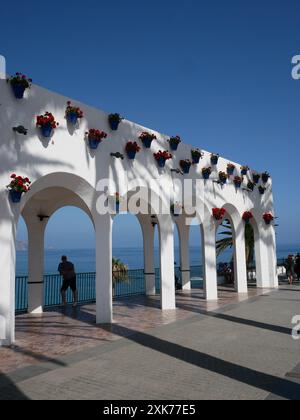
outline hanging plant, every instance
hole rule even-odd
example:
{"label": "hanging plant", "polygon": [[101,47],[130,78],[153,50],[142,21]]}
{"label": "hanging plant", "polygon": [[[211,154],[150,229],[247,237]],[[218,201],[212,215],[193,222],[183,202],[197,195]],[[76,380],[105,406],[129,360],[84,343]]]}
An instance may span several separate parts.
{"label": "hanging plant", "polygon": [[223,208],[214,208],[212,211],[213,216],[215,219],[215,220],[219,221],[223,220],[224,217],[226,213],[226,210]]}
{"label": "hanging plant", "polygon": [[225,184],[227,183],[228,176],[225,172],[221,171],[220,173],[219,171],[219,179],[220,183],[224,185]]}
{"label": "hanging plant", "polygon": [[181,136],[174,136],[176,137],[171,137],[168,141],[170,145],[171,149],[171,150],[176,151],[177,151],[179,145],[182,141],[180,137]]}
{"label": "hanging plant", "polygon": [[253,213],[249,211],[245,212],[244,212],[243,216],[243,220],[247,223],[251,222],[250,221],[253,217]]}
{"label": "hanging plant", "polygon": [[242,166],[241,169],[241,174],[242,176],[246,176],[248,172],[250,169],[248,166]]}
{"label": "hanging plant", "polygon": [[175,217],[177,217],[182,214],[183,208],[183,206],[179,203],[177,202],[171,205],[171,214]]}
{"label": "hanging plant", "polygon": [[260,186],[259,189],[259,193],[262,195],[264,195],[266,191],[266,188],[262,186]]}
{"label": "hanging plant", "polygon": [[148,132],[143,132],[139,137],[139,138],[142,142],[146,149],[147,148],[151,148],[152,141],[157,139],[156,135],[153,134]]}
{"label": "hanging plant", "polygon": [[204,154],[200,149],[193,149],[192,148],[191,153],[193,164],[199,164],[200,160],[200,158],[201,160]]}
{"label": "hanging plant", "polygon": [[114,114],[110,114],[108,118],[109,123],[111,130],[116,131],[118,130],[119,125],[124,118],[121,117],[120,114],[116,113]]}
{"label": "hanging plant", "polygon": [[209,179],[212,172],[212,168],[211,167],[207,167],[202,169],[202,174],[204,179],[207,180]]}
{"label": "hanging plant", "polygon": [[227,165],[227,173],[229,176],[233,175],[236,167],[234,164],[230,163]]}
{"label": "hanging plant", "polygon": [[107,133],[106,133],[103,131],[96,129],[90,129],[87,133],[86,131],[86,135],[88,139],[90,149],[95,150],[96,150],[103,139],[107,138]]}
{"label": "hanging plant", "polygon": [[264,172],[261,176],[263,183],[267,183],[268,182],[270,178],[270,174],[268,172]]}
{"label": "hanging plant", "polygon": [[211,156],[211,164],[215,166],[216,165],[218,164],[219,158],[219,154],[216,154],[212,153]]}
{"label": "hanging plant", "polygon": [[126,145],[126,150],[128,157],[130,160],[134,160],[136,156],[136,152],[137,154],[141,149],[137,142],[128,142]]}
{"label": "hanging plant", "polygon": [[189,174],[191,166],[192,166],[192,162],[188,159],[184,160],[181,160],[180,162],[180,166],[182,170],[184,173],[185,174]]}
{"label": "hanging plant", "polygon": [[72,124],[77,124],[78,119],[82,119],[83,117],[83,111],[78,107],[73,107],[71,101],[68,101],[67,104],[66,112],[65,113],[67,121]]}
{"label": "hanging plant", "polygon": [[253,174],[253,182],[256,184],[258,184],[260,180],[261,176],[260,174]]}
{"label": "hanging plant", "polygon": [[30,189],[31,181],[26,177],[17,176],[16,174],[12,174],[11,177],[11,181],[9,185],[7,187],[9,191],[9,193],[10,199],[12,203],[18,203],[22,200],[21,199],[23,193],[27,193]]}
{"label": "hanging plant", "polygon": [[172,154],[171,154],[167,151],[162,151],[160,150],[156,153],[154,153],[154,157],[158,164],[158,165],[160,168],[164,168],[167,160],[173,159],[172,158]]}
{"label": "hanging plant", "polygon": [[46,112],[44,115],[38,116],[37,115],[37,119],[36,126],[41,129],[42,136],[46,138],[52,137],[51,136],[54,130],[59,126],[59,123],[55,121],[55,119],[52,113]]}
{"label": "hanging plant", "polygon": [[270,213],[265,213],[263,216],[263,218],[266,224],[269,225],[274,221],[274,216]]}
{"label": "hanging plant", "polygon": [[118,214],[120,211],[121,201],[123,201],[123,199],[121,197],[119,192],[116,192],[115,194],[108,197],[108,201],[110,205],[110,209]]}
{"label": "hanging plant", "polygon": [[256,184],[251,181],[249,181],[247,185],[247,188],[252,191],[254,191],[255,185]]}
{"label": "hanging plant", "polygon": [[17,99],[22,99],[24,96],[25,91],[31,87],[32,79],[28,78],[27,76],[20,73],[16,73],[15,76],[10,77],[12,78],[7,79],[7,81],[11,86],[13,90],[14,94]]}
{"label": "hanging plant", "polygon": [[234,183],[236,188],[239,189],[240,189],[243,182],[243,177],[236,176],[234,179]]}

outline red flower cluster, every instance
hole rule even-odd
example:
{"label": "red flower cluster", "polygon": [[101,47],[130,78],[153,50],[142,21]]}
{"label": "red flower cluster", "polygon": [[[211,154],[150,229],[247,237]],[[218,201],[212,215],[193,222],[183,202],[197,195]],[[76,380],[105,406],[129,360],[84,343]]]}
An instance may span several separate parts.
{"label": "red flower cluster", "polygon": [[131,152],[136,152],[136,153],[140,151],[141,149],[139,145],[138,146],[137,142],[128,142],[126,145],[126,151],[128,152],[133,151]]}
{"label": "red flower cluster", "polygon": [[95,129],[90,129],[86,134],[90,140],[96,140],[100,142],[104,139],[107,138],[107,133],[106,133],[103,131]]}
{"label": "red flower cluster", "polygon": [[251,220],[253,217],[253,216],[252,212],[248,211],[246,212],[244,212],[243,216],[243,220],[247,222]]}
{"label": "red flower cluster", "polygon": [[51,129],[56,129],[59,125],[60,124],[56,122],[54,117],[52,113],[47,112],[43,115],[39,116],[37,116],[37,121],[36,125],[37,127],[50,126],[53,128]]}
{"label": "red flower cluster", "polygon": [[209,174],[209,176],[212,172],[212,168],[210,167],[205,167],[207,168],[202,168],[202,173],[205,174]]}
{"label": "red flower cluster", "polygon": [[12,180],[11,183],[6,187],[10,190],[19,192],[23,193],[27,193],[30,189],[31,182],[28,177],[23,178],[25,177],[17,176],[16,174],[12,174],[11,177]]}
{"label": "red flower cluster", "polygon": [[142,141],[146,139],[156,140],[157,139],[156,135],[153,134],[148,132],[143,132],[139,137],[140,140]]}
{"label": "red flower cluster", "polygon": [[226,211],[224,208],[214,208],[212,211],[214,219],[220,221],[218,220],[222,220],[225,215]]}
{"label": "red flower cluster", "polygon": [[22,86],[26,89],[30,87],[32,82],[32,79],[21,73],[17,72],[14,76],[7,80],[12,84],[10,85],[24,85]]}
{"label": "red flower cluster", "polygon": [[269,224],[270,223],[274,220],[274,216],[270,213],[265,213],[263,216],[264,221]]}
{"label": "red flower cluster", "polygon": [[72,106],[71,100],[67,102],[66,115],[71,114],[76,114],[78,118],[83,118],[83,111],[78,107],[76,107]]}
{"label": "red flower cluster", "polygon": [[236,167],[234,164],[230,163],[227,165],[228,170],[229,169],[235,169]]}
{"label": "red flower cluster", "polygon": [[234,183],[237,184],[242,184],[244,179],[243,177],[237,176],[234,178]]}
{"label": "red flower cluster", "polygon": [[164,159],[166,161],[173,158],[172,154],[167,151],[162,151],[160,150],[156,153],[154,153],[154,157],[156,161],[158,161],[162,159]]}

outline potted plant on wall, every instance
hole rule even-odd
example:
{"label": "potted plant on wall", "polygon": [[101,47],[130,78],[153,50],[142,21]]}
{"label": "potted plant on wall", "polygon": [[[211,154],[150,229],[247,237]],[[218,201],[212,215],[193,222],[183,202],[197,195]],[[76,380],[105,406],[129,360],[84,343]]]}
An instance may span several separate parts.
{"label": "potted plant on wall", "polygon": [[52,137],[51,136],[54,130],[59,126],[59,123],[55,121],[55,119],[52,113],[47,112],[43,115],[37,116],[37,119],[36,126],[41,129],[42,136],[46,138]]}
{"label": "potted plant on wall", "polygon": [[239,189],[240,189],[243,182],[243,177],[236,176],[234,179],[234,183],[236,188]]}
{"label": "potted plant on wall", "polygon": [[254,191],[255,185],[257,184],[253,183],[255,182],[249,181],[247,185],[247,187],[250,191]]}
{"label": "potted plant on wall", "polygon": [[107,133],[106,133],[103,131],[96,129],[90,129],[88,130],[90,131],[86,132],[86,136],[87,136],[90,149],[95,150],[96,150],[103,139],[107,138]]}
{"label": "potted plant on wall", "polygon": [[192,149],[191,152],[192,160],[193,164],[199,164],[200,160],[203,156],[203,152],[199,149],[198,148],[196,149]]}
{"label": "potted plant on wall", "polygon": [[241,174],[242,176],[246,176],[250,168],[247,166],[241,166]]}
{"label": "potted plant on wall", "polygon": [[119,125],[124,118],[121,117],[120,114],[116,113],[112,114],[110,114],[108,118],[109,123],[111,130],[116,131],[118,130]]}
{"label": "potted plant on wall", "polygon": [[192,166],[192,162],[188,159],[184,160],[181,160],[180,162],[180,166],[182,170],[184,173],[185,174],[189,174],[191,166]]}
{"label": "potted plant on wall", "polygon": [[157,139],[156,135],[153,134],[148,132],[143,132],[139,137],[139,138],[142,142],[146,149],[147,148],[151,148],[152,141]]}
{"label": "potted plant on wall", "polygon": [[263,183],[267,183],[268,182],[270,178],[270,174],[268,172],[264,172],[261,176]]}
{"label": "potted plant on wall", "polygon": [[230,163],[228,163],[227,168],[227,174],[230,176],[234,174],[235,168],[236,168],[234,164]]}
{"label": "potted plant on wall", "polygon": [[215,166],[216,165],[218,164],[219,158],[219,154],[212,153],[211,156],[211,164]]}
{"label": "potted plant on wall", "polygon": [[270,213],[265,213],[263,216],[263,218],[266,224],[269,225],[274,221],[274,216]]}
{"label": "potted plant on wall", "polygon": [[171,205],[171,214],[175,217],[177,217],[182,214],[183,208],[183,206],[178,202],[177,202]]}
{"label": "potted plant on wall", "polygon": [[154,153],[154,157],[157,162],[157,163],[160,168],[164,168],[167,160],[173,159],[172,158],[172,154],[171,154],[167,151],[162,151],[160,150],[156,153]]}
{"label": "potted plant on wall", "polygon": [[78,107],[76,107],[72,106],[71,100],[67,102],[66,113],[65,111],[66,118],[69,123],[74,125],[78,123],[77,122],[78,120],[83,118],[83,111]]}
{"label": "potted plant on wall", "polygon": [[223,185],[227,183],[228,176],[225,172],[221,171],[219,173],[219,182]]}
{"label": "potted plant on wall", "polygon": [[212,168],[210,167],[206,167],[202,169],[202,174],[204,179],[207,180],[209,179],[212,172]]}
{"label": "potted plant on wall", "polygon": [[256,184],[258,184],[260,180],[261,176],[260,174],[254,173],[253,176],[253,182]]}
{"label": "potted plant on wall", "polygon": [[242,217],[245,222],[247,223],[251,222],[250,221],[253,217],[253,213],[249,211],[245,211],[247,212],[244,212],[243,217]]}
{"label": "potted plant on wall", "polygon": [[12,203],[18,203],[22,200],[21,199],[23,193],[27,193],[30,189],[31,181],[26,177],[17,176],[16,174],[12,174],[11,177],[11,181],[9,185],[7,187],[9,191],[9,193],[10,199]]}
{"label": "potted plant on wall", "polygon": [[259,186],[259,193],[262,195],[264,195],[266,191],[266,188],[262,186]]}
{"label": "potted plant on wall", "polygon": [[181,136],[174,136],[176,137],[171,137],[168,141],[170,145],[171,149],[171,150],[176,151],[177,151],[179,145],[182,141],[180,137]]}
{"label": "potted plant on wall", "polygon": [[226,213],[226,210],[223,208],[214,208],[212,211],[214,219],[218,221],[224,220],[223,219]]}
{"label": "potted plant on wall", "polygon": [[31,87],[32,79],[28,78],[27,76],[22,74],[18,72],[13,76],[11,78],[7,79],[7,81],[11,86],[13,90],[14,94],[17,99],[22,99],[24,96],[25,91]]}
{"label": "potted plant on wall", "polygon": [[127,155],[130,160],[134,160],[136,156],[136,152],[137,154],[141,149],[137,142],[133,142],[129,141],[131,142],[127,142],[125,150],[126,150]]}

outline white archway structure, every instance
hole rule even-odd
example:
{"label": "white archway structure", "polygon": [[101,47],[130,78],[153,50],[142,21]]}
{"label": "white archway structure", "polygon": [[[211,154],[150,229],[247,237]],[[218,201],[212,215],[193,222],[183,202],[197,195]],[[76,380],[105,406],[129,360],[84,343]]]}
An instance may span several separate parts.
{"label": "white archway structure", "polygon": [[[157,137],[150,150],[143,148],[134,161],[117,159],[110,155],[117,152],[125,154],[125,146],[128,140],[137,141],[141,132],[150,130],[129,121],[122,121],[118,131],[111,131],[108,125],[108,114],[79,103],[86,116],[75,129],[68,125],[65,119],[66,98],[34,85],[22,100],[16,100],[6,80],[0,80],[1,103],[0,112],[0,310],[0,344],[13,344],[15,337],[15,287],[16,229],[20,214],[24,216],[28,228],[29,244],[29,311],[37,313],[42,312],[44,234],[48,219],[37,216],[50,216],[61,207],[68,205],[79,207],[90,217],[95,228],[96,242],[96,302],[98,323],[112,323],[112,235],[113,215],[98,213],[99,181],[109,179],[108,195],[118,192],[126,200],[131,197],[135,188],[148,193],[148,197],[141,200],[148,209],[150,214],[137,214],[143,232],[145,261],[145,278],[147,295],[155,294],[155,281],[153,255],[154,231],[151,216],[157,216],[160,244],[161,310],[175,309],[174,260],[174,221],[169,211],[171,202],[182,201],[177,182],[187,178],[194,182],[191,197],[199,199],[193,217],[197,217],[202,234],[205,293],[207,300],[214,300],[218,298],[217,284],[215,239],[217,224],[212,216],[212,207],[225,208],[233,225],[236,246],[235,261],[237,276],[237,292],[247,293],[244,236],[242,213],[252,209],[255,216],[253,223],[256,237],[256,253],[259,287],[277,287],[275,231],[272,226],[266,226],[262,219],[263,212],[274,212],[271,180],[263,197],[256,191],[252,193],[243,189],[237,191],[231,181],[224,187],[216,182],[219,171],[226,171],[228,160],[221,158],[214,168],[211,181],[203,181],[201,170],[203,166],[210,166],[210,153],[205,152],[199,165],[193,166],[189,176],[183,176],[173,171],[179,168],[180,159],[191,158],[191,146],[182,143],[164,169],[159,169],[153,157],[154,152],[169,149],[168,137],[152,130]],[[188,244],[189,230],[188,221],[189,217],[186,213],[177,220],[179,231],[184,290],[190,289]],[[20,204],[11,204],[5,187],[9,182],[12,173],[29,177],[33,182],[31,191],[23,197]],[[60,124],[50,142],[45,142],[35,125],[35,117],[47,111],[52,112]],[[84,133],[90,128],[97,128],[108,132],[108,137],[93,153],[87,146]],[[21,125],[29,130],[26,137],[16,133],[11,129]],[[153,180],[157,180],[163,187],[158,193],[153,187]],[[153,205],[150,195],[157,205]]]}

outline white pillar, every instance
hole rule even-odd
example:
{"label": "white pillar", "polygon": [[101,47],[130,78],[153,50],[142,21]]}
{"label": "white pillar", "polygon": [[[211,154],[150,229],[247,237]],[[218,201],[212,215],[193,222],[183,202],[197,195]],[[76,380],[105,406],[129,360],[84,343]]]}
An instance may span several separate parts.
{"label": "white pillar", "polygon": [[268,254],[268,250],[266,246],[265,237],[265,227],[260,223],[257,227],[253,226],[255,237],[255,254],[256,276],[256,282],[258,288],[270,288],[269,273]]}
{"label": "white pillar", "polygon": [[96,320],[97,324],[110,324],[113,320],[113,305],[112,282],[112,217],[109,215],[97,215],[95,218],[96,246]]}
{"label": "white pillar", "polygon": [[235,283],[236,291],[241,294],[248,293],[247,276],[246,250],[245,241],[245,228],[244,221],[239,221],[235,227],[233,226],[234,235],[233,233],[234,244],[234,265]]}
{"label": "white pillar", "polygon": [[180,245],[180,262],[181,270],[182,286],[183,290],[191,290],[190,267],[189,243],[190,228],[191,227],[185,224],[185,219],[181,218],[177,225],[178,229]]}
{"label": "white pillar", "polygon": [[160,251],[160,278],[161,300],[161,306],[162,310],[171,310],[176,308],[175,293],[175,282],[174,259],[174,228],[173,221],[170,215],[163,215],[158,217],[159,221],[159,229]]}
{"label": "white pillar", "polygon": [[207,220],[202,226],[202,248],[203,260],[204,282],[204,288],[205,296],[208,301],[217,300],[218,298],[217,272],[216,261],[216,227],[215,222],[210,219],[205,219]]}
{"label": "white pillar", "polygon": [[0,278],[0,345],[10,345],[14,343],[15,339],[15,275],[16,253],[15,242],[17,221],[18,219],[19,205],[10,205],[5,191],[0,193],[0,212],[1,216],[0,229],[0,265],[1,269]]}
{"label": "white pillar", "polygon": [[154,255],[154,239],[155,229],[152,224],[150,217],[141,219],[140,217],[140,222],[142,230],[143,235],[144,257],[144,268],[146,295],[151,296],[156,294],[155,276]]}
{"label": "white pillar", "polygon": [[276,241],[275,228],[272,226],[266,226],[266,238],[267,236],[266,244],[268,252],[269,282],[271,288],[278,288],[279,286],[279,282],[277,268],[277,256]]}
{"label": "white pillar", "polygon": [[47,223],[47,219],[40,221],[34,212],[30,218],[25,217],[25,219],[28,231],[28,271],[29,275],[28,280],[28,312],[30,313],[39,314],[43,312],[44,298],[44,240],[45,230]]}

